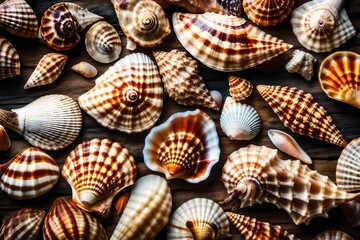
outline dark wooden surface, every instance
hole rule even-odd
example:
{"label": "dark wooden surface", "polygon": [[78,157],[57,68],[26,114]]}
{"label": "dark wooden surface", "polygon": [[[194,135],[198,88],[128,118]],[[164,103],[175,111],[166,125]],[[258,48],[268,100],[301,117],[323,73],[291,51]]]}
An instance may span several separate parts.
{"label": "dark wooden surface", "polygon": [[[222,167],[228,155],[239,148],[251,144],[264,145],[274,148],[267,135],[267,130],[271,128],[283,130],[291,134],[312,158],[314,163],[309,167],[335,180],[336,161],[341,153],[341,148],[330,144],[293,133],[285,127],[265,101],[260,96],[256,89],[246,102],[256,108],[262,118],[262,130],[256,138],[250,141],[232,141],[227,138],[220,129],[219,122],[220,113],[209,109],[199,108],[211,116],[216,123],[217,128],[221,142],[221,160],[213,169],[209,178],[205,181],[198,184],[191,184],[179,179],[169,181],[173,197],[173,211],[186,200],[197,197],[207,197],[219,202],[227,197],[226,189],[220,180]],[[68,62],[63,72],[57,81],[50,85],[23,91],[23,86],[43,55],[54,51],[45,45],[43,41],[38,39],[25,40],[11,35],[0,29],[0,34],[10,40],[19,53],[21,60],[21,75],[10,79],[0,81],[0,108],[7,109],[19,108],[43,95],[56,93],[67,94],[75,100],[94,85],[94,80],[87,79],[70,70],[71,66],[83,60],[92,63],[101,75],[111,64],[101,64],[94,61],[86,52],[83,39],[86,31],[81,34],[82,42],[73,50],[66,52],[69,56]],[[316,75],[310,82],[305,81],[300,75],[288,73],[283,67],[290,58],[290,54],[296,49],[305,50],[298,42],[291,29],[288,18],[284,22],[274,27],[259,27],[263,30],[285,41],[294,45],[293,49],[261,65],[235,74],[251,81],[254,85],[265,84],[294,86],[312,94],[316,100],[326,109],[348,141],[360,135],[360,110],[340,102],[328,98],[321,89]],[[295,226],[287,213],[270,204],[264,204],[245,208],[238,212],[272,223],[280,225],[301,239],[311,239],[317,234],[328,229],[339,229],[345,231],[356,239],[360,239],[360,233],[358,228],[352,228],[345,220],[340,208],[331,209],[329,218],[316,218],[308,225]],[[101,126],[93,119],[83,112],[83,127],[80,135],[72,145],[60,151],[48,153],[56,159],[61,169],[67,155],[78,144],[87,139],[97,138],[108,138],[120,142],[131,151],[137,162],[139,177],[151,173],[143,163],[142,149],[144,144],[144,139],[149,131],[131,135],[115,131],[111,131]],[[24,201],[14,200],[0,192],[0,215],[4,219],[15,210],[25,207],[35,207],[48,210],[55,199],[61,196],[70,196],[71,192],[69,187],[65,180],[61,177],[53,189],[37,199]],[[71,1],[77,3],[102,16],[118,30],[121,37],[123,46],[121,57],[131,53],[125,49],[126,40],[120,28],[110,0],[84,1]],[[224,98],[229,95],[228,88],[227,74],[212,70],[199,63],[201,74],[210,90],[217,90],[221,92]],[[9,151],[0,152],[0,162],[5,163],[13,156],[30,145],[21,136],[9,130],[9,134],[13,144]],[[197,108],[181,106],[165,94],[163,111],[157,125],[167,120],[170,115],[176,112]],[[344,5],[358,33],[360,29],[360,0],[348,0]],[[39,19],[47,8],[60,1],[50,0],[46,1],[32,0],[30,2]],[[173,32],[163,44],[155,48],[161,50],[183,49]],[[119,219],[113,208],[110,219],[100,219],[110,236]],[[358,35],[341,46],[340,50],[348,50],[360,53],[360,37]],[[321,62],[329,53],[313,54],[319,62],[315,65],[316,73]],[[135,51],[143,52],[153,58],[150,49],[139,48]],[[164,228],[156,239],[166,239],[166,230]],[[241,239],[239,234],[232,228],[233,239]],[[167,11],[170,17],[172,12],[178,9],[171,6]],[[295,2],[294,8],[307,1],[300,0]],[[280,152],[281,158],[291,158]]]}

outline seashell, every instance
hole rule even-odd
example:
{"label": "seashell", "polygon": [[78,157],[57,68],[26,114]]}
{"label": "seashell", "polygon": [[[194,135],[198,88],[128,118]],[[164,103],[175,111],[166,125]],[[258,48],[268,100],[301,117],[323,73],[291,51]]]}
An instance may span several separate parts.
{"label": "seashell", "polygon": [[[239,0],[216,0],[217,2],[228,15],[233,15],[239,17],[241,16],[241,1]],[[211,9],[206,12],[210,12],[210,10],[214,12],[216,12]]]}
{"label": "seashell", "polygon": [[20,75],[20,58],[18,53],[11,43],[6,39],[4,37],[0,36],[0,80],[2,80],[19,75]]}
{"label": "seashell", "polygon": [[246,20],[241,18],[213,13],[196,14],[186,13],[173,13],[173,27],[178,39],[187,51],[205,65],[216,70],[227,72],[243,70],[260,64],[284,52],[292,47],[292,45],[285,43],[281,40],[267,34],[256,27],[246,22]]}
{"label": "seashell", "polygon": [[314,138],[320,139],[333,144],[343,147],[347,145],[346,141],[340,131],[338,130],[331,117],[322,106],[321,106],[315,101],[310,93],[306,93],[294,87],[292,88],[285,86],[258,85],[257,89],[261,95],[272,108],[286,127],[288,127],[294,132]]}
{"label": "seashell", "polygon": [[312,164],[312,160],[296,141],[295,139],[288,134],[282,131],[273,129],[269,129],[271,130],[268,130],[268,134],[269,138],[271,141],[275,146],[276,147],[283,152],[300,160],[307,164]]}
{"label": "seashell", "polygon": [[156,66],[149,57],[141,53],[135,53],[126,56],[118,61],[96,80],[96,85],[86,93],[79,97],[79,104],[82,109],[99,122],[102,126],[128,133],[141,132],[152,127],[160,116],[163,104],[163,90],[160,75]]}
{"label": "seashell", "polygon": [[228,78],[229,82],[229,92],[232,98],[237,101],[241,101],[249,97],[251,94],[253,90],[253,86],[248,80],[232,75],[231,74]]}
{"label": "seashell", "polygon": [[0,4],[0,26],[10,33],[21,37],[30,38],[36,38],[38,35],[38,23],[36,15],[31,7],[26,1],[22,0],[6,0]]}
{"label": "seashell", "polygon": [[71,71],[72,70],[82,75],[87,78],[92,78],[96,76],[98,72],[96,68],[94,66],[87,62],[82,61],[78,63],[71,67]]}
{"label": "seashell", "polygon": [[198,109],[194,111],[179,112],[174,114],[164,123],[152,128],[150,132],[145,139],[145,144],[143,149],[144,163],[150,170],[164,173],[167,179],[177,178],[181,178],[190,183],[197,183],[206,180],[210,173],[211,169],[219,160],[220,151],[219,140],[215,124],[211,118],[203,112]]}
{"label": "seashell", "polygon": [[153,240],[159,232],[168,223],[172,205],[172,196],[167,181],[161,177],[154,175],[148,175],[138,179],[134,185],[128,202],[110,239],[111,240],[119,239],[124,240],[136,239],[137,240]]}
{"label": "seashell", "polygon": [[226,135],[232,140],[248,140],[252,139],[258,135],[260,131],[261,125],[261,120],[259,115],[255,109],[249,105],[236,102],[232,97],[227,97],[220,117],[220,124],[221,128]]}
{"label": "seashell", "polygon": [[159,51],[152,51],[158,64],[165,91],[178,103],[184,105],[198,105],[216,110],[219,110],[219,107],[211,96],[201,76],[200,76],[197,63],[191,58],[187,56],[186,52],[175,50],[169,52]]}
{"label": "seashell", "polygon": [[242,235],[246,240],[256,240],[260,239],[265,240],[293,240],[297,239],[294,235],[290,234],[284,229],[280,226],[276,226],[269,223],[260,221],[254,218],[230,212],[225,212],[230,221],[234,224],[236,228]]}
{"label": "seashell", "polygon": [[7,163],[0,166],[1,177],[0,178],[0,189],[9,196],[13,198],[22,200],[35,198],[48,192],[56,183],[60,175],[59,167],[53,158],[44,152],[34,147],[29,147],[19,153]]}
{"label": "seashell", "polygon": [[11,145],[11,141],[5,129],[1,124],[0,126],[0,151],[2,151],[10,149]]}
{"label": "seashell", "polygon": [[292,58],[285,66],[285,68],[288,72],[293,73],[295,72],[301,74],[307,81],[311,80],[314,74],[314,64],[315,64],[317,60],[311,54],[304,52],[300,50],[295,50],[292,54]]}
{"label": "seashell", "polygon": [[41,20],[40,33],[43,39],[48,46],[56,50],[60,51],[65,50],[69,50],[75,47],[80,42],[80,38],[79,33],[87,27],[95,22],[99,21],[104,18],[92,13],[78,5],[73,3],[67,2],[62,2],[53,5],[48,9],[45,12]]}
{"label": "seashell", "polygon": [[43,236],[44,240],[76,239],[77,240],[107,240],[108,238],[106,232],[104,228],[98,220],[89,214],[85,212],[78,208],[76,204],[69,200],[64,197],[60,197],[54,201],[45,219],[44,223],[43,232]]}
{"label": "seashell", "polygon": [[67,56],[59,53],[51,53],[44,55],[37,65],[37,66],[32,74],[29,78],[24,86],[24,89],[27,89],[35,87],[49,84],[55,81],[60,75],[63,69],[64,68],[68,58]]}
{"label": "seashell", "polygon": [[211,90],[210,93],[211,96],[217,105],[219,109],[221,108],[222,104],[222,95],[219,91],[215,90]]}
{"label": "seashell", "polygon": [[230,237],[230,224],[222,208],[212,200],[204,198],[195,198],[185,202],[179,207],[176,210],[173,214],[170,219],[167,235],[167,240],[184,239],[221,239],[226,237]]}
{"label": "seashell", "polygon": [[11,214],[11,215],[3,224],[0,229],[0,233],[1,239],[6,240],[16,239],[17,240],[36,240],[40,230],[41,224],[44,218],[46,213],[44,210],[40,210],[31,208],[24,208],[17,211]]}
{"label": "seashell", "polygon": [[80,132],[82,124],[82,117],[80,108],[75,101],[66,95],[56,94],[52,94],[41,97],[21,108],[15,109],[8,111],[0,109],[0,123],[21,135],[31,144],[36,147],[46,150],[58,150],[64,148],[72,143],[76,139]]}
{"label": "seashell", "polygon": [[305,3],[292,11],[291,23],[293,31],[301,45],[307,49],[318,53],[321,52],[330,52],[333,48],[337,48],[355,35],[356,31],[351,22],[345,10],[341,8],[341,6],[344,0],[320,0],[322,1],[313,0]]}
{"label": "seashell", "polygon": [[340,205],[342,209],[343,214],[346,219],[351,226],[355,228],[356,227],[360,226],[360,203],[355,201],[350,201]]}
{"label": "seashell", "polygon": [[327,230],[315,236],[316,237],[312,239],[314,240],[354,240],[351,236],[344,232],[339,230]]}
{"label": "seashell", "polygon": [[110,213],[110,209],[112,201],[116,194],[124,188],[134,183],[136,176],[136,168],[135,161],[128,149],[124,148],[120,143],[114,142],[108,139],[94,139],[87,140],[77,146],[69,155],[66,160],[62,171],[62,175],[72,188],[72,200],[81,208],[87,211],[95,211],[103,217],[108,217]]}
{"label": "seashell", "polygon": [[328,177],[310,169],[305,165],[301,164],[299,160],[283,160],[278,157],[277,150],[262,146],[249,145],[233,152],[228,158],[222,170],[222,180],[230,196],[224,202],[229,203],[235,200],[240,202],[239,207],[243,208],[247,206],[251,206],[256,203],[271,203],[288,212],[295,224],[309,223],[311,219],[321,216],[328,217],[328,211],[340,204],[358,198],[359,194],[348,193],[339,189]]}
{"label": "seashell", "polygon": [[111,0],[114,6],[115,11],[121,27],[126,37],[138,45],[142,47],[153,47],[158,45],[162,43],[165,38],[169,35],[171,31],[170,24],[162,7],[154,1],[150,0]]}
{"label": "seashell", "polygon": [[113,26],[105,21],[100,21],[92,26],[86,33],[85,43],[86,49],[90,56],[95,60],[101,63],[109,63],[114,61],[118,59],[122,50],[121,40],[117,32]]}
{"label": "seashell", "polygon": [[126,49],[131,51],[135,51],[135,50],[137,47],[136,43],[135,43],[128,38],[127,39]]}
{"label": "seashell", "polygon": [[360,55],[353,52],[345,51],[338,51],[328,56],[322,63],[319,70],[319,81],[321,86],[324,91],[329,97],[334,99],[351,105],[360,108],[360,67],[359,69],[360,61]]}

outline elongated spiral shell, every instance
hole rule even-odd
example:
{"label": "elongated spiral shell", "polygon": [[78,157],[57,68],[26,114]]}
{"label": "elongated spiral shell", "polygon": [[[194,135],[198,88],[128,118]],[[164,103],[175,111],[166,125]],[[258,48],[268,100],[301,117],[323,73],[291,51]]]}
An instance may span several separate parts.
{"label": "elongated spiral shell", "polygon": [[229,82],[229,92],[231,96],[234,100],[239,101],[243,100],[250,96],[253,90],[253,86],[248,80],[232,75],[231,74],[228,78]]}
{"label": "elongated spiral shell", "polygon": [[0,151],[2,151],[10,149],[11,145],[11,141],[4,127],[0,124]]}
{"label": "elongated spiral shell", "polygon": [[8,40],[1,36],[0,37],[0,80],[1,80],[20,75],[20,58],[18,52]]}
{"label": "elongated spiral shell", "polygon": [[314,65],[317,60],[311,54],[304,52],[300,50],[295,50],[292,54],[292,58],[285,66],[285,68],[288,72],[293,73],[295,72],[300,74],[308,81],[310,81],[314,74]]}
{"label": "elongated spiral shell", "polygon": [[315,236],[316,237],[312,239],[314,240],[355,240],[351,236],[344,232],[339,230],[327,230]]}

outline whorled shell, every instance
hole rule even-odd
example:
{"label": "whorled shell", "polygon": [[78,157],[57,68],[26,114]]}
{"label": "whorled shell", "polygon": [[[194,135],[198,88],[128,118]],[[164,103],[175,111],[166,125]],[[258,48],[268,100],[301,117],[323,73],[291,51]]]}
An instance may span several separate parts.
{"label": "whorled shell", "polygon": [[317,235],[312,239],[315,240],[355,240],[351,236],[344,232],[339,230],[327,230]]}
{"label": "whorled shell", "polygon": [[360,226],[360,203],[356,201],[350,201],[340,205],[342,209],[343,214],[346,219],[351,226],[355,228],[356,227]]}
{"label": "whorled shell", "polygon": [[253,86],[248,80],[232,75],[231,74],[228,78],[229,82],[229,92],[232,98],[237,101],[241,101],[245,99],[250,96],[253,90]]}
{"label": "whorled shell", "polygon": [[226,135],[232,140],[251,140],[259,134],[261,127],[261,120],[259,115],[255,109],[249,105],[240,103],[236,101],[231,97],[227,97],[224,104],[221,114],[220,119],[220,124],[221,128]]}
{"label": "whorled shell", "polygon": [[114,61],[118,59],[122,50],[121,40],[117,32],[113,26],[105,21],[100,21],[92,26],[86,33],[85,42],[86,49],[89,55],[95,60],[101,63],[109,63]]}
{"label": "whorled shell", "polygon": [[285,126],[290,128],[294,132],[314,138],[320,139],[333,144],[343,147],[347,145],[346,141],[340,131],[338,130],[331,117],[322,106],[315,101],[310,93],[306,93],[294,87],[292,88],[285,86],[258,85],[257,90],[278,116]]}
{"label": "whorled shell", "polygon": [[308,223],[314,218],[320,216],[327,217],[329,210],[342,203],[353,200],[359,197],[359,194],[348,193],[339,189],[329,178],[318,173],[301,164],[299,160],[283,160],[278,157],[277,150],[262,146],[249,145],[233,152],[228,158],[222,170],[222,180],[230,196],[225,200],[225,204],[234,201],[239,201],[240,208],[251,206],[256,203],[271,203],[288,212],[295,224]]}
{"label": "whorled shell", "polygon": [[167,234],[167,240],[186,239],[205,239],[209,240],[214,239],[221,239],[230,236],[230,224],[223,209],[215,202],[209,199],[203,198],[195,198],[187,201],[177,208],[170,219]]}
{"label": "whorled shell", "polygon": [[44,152],[34,147],[29,147],[19,153],[8,162],[0,166],[0,189],[9,196],[13,198],[22,200],[35,198],[49,191],[56,183],[60,175],[60,170],[55,160],[50,156]]}
{"label": "whorled shell", "polygon": [[98,220],[94,217],[78,208],[76,204],[62,196],[54,201],[45,219],[44,223],[43,232],[43,236],[44,240],[61,240],[65,239],[88,240],[107,240],[108,238],[106,232],[104,228]]}
{"label": "whorled shell", "polygon": [[140,132],[152,127],[160,116],[163,104],[163,90],[160,75],[156,66],[149,57],[141,53],[135,53],[126,56],[118,61],[96,80],[96,85],[90,90],[79,97],[79,104],[82,109],[99,122],[102,126],[128,133]]}
{"label": "whorled shell", "polygon": [[77,64],[76,64],[71,67],[71,70],[80,74],[87,78],[92,78],[96,76],[98,72],[96,68],[94,66],[87,62],[82,61]]}
{"label": "whorled shell", "polygon": [[0,36],[0,80],[2,80],[19,75],[20,75],[20,58],[18,53],[11,43],[6,39],[4,37]]}
{"label": "whorled shell", "polygon": [[5,129],[1,124],[0,126],[0,151],[2,151],[10,149],[11,145],[11,141]]}
{"label": "whorled shell", "polygon": [[288,72],[293,73],[295,72],[300,74],[308,81],[310,81],[314,74],[314,64],[315,64],[317,60],[311,54],[304,52],[300,50],[295,50],[292,54],[292,58],[285,66],[285,68]]}
{"label": "whorled shell", "polygon": [[338,51],[328,56],[321,64],[319,71],[319,81],[321,86],[324,91],[329,97],[339,101],[341,101],[354,106],[360,108],[360,55],[353,52],[345,51]]}
{"label": "whorled shell", "polygon": [[219,107],[211,96],[199,72],[197,62],[187,56],[187,53],[179,50],[173,50],[169,52],[159,51],[153,51],[156,60],[158,65],[164,86],[165,91],[178,103],[184,105],[198,105],[214,109],[219,111]]}
{"label": "whorled shell", "polygon": [[159,232],[168,223],[172,205],[172,196],[167,182],[164,178],[154,175],[148,175],[138,179],[134,185],[128,202],[110,239],[111,240],[131,240],[135,239],[138,240],[153,240]]}
{"label": "whorled shell", "polygon": [[62,171],[62,175],[72,188],[72,200],[81,208],[87,211],[94,211],[104,217],[108,217],[110,212],[111,203],[116,194],[124,188],[134,183],[137,170],[134,159],[128,149],[124,148],[120,143],[112,141],[108,139],[94,139],[87,140],[77,146],[69,155],[66,160]]}
{"label": "whorled shell", "polygon": [[246,20],[241,18],[213,13],[196,14],[186,13],[179,13],[173,13],[173,27],[178,39],[187,51],[205,65],[216,70],[227,72],[243,70],[260,64],[284,52],[292,47],[292,45],[285,43],[281,40],[274,37],[249,24]]}

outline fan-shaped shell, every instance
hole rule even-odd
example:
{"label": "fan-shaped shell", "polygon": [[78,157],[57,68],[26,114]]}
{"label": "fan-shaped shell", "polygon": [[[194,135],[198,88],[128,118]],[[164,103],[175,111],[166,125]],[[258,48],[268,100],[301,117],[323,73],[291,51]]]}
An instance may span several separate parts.
{"label": "fan-shaped shell", "polygon": [[330,98],[347,103],[356,107],[360,108],[360,55],[353,52],[345,51],[338,51],[328,56],[322,63],[319,70],[319,81],[321,86],[324,91]]}
{"label": "fan-shaped shell", "polygon": [[11,145],[11,141],[5,129],[1,124],[0,126],[0,151],[2,151],[10,149]]}
{"label": "fan-shaped shell", "polygon": [[317,60],[311,54],[304,52],[300,50],[295,50],[292,54],[292,58],[285,66],[285,68],[288,72],[293,73],[295,72],[300,74],[308,81],[310,81],[314,74],[314,65]]}
{"label": "fan-shaped shell", "polygon": [[312,239],[314,240],[355,240],[351,236],[344,232],[339,230],[327,230],[315,236],[316,237]]}
{"label": "fan-shaped shell", "polygon": [[191,183],[197,183],[206,179],[210,174],[211,169],[219,160],[220,150],[218,137],[215,124],[209,116],[200,110],[180,112],[174,114],[164,123],[153,128],[145,139],[145,145],[143,150],[144,162],[147,167],[152,170],[164,173],[167,179],[177,178],[181,178]]}
{"label": "fan-shaped shell", "polygon": [[223,109],[220,118],[220,124],[221,128],[226,135],[232,140],[249,140],[254,138],[260,132],[261,124],[261,120],[259,115],[255,109],[249,105],[236,102],[232,97],[227,97],[225,101]]}
{"label": "fan-shaped shell", "polygon": [[186,13],[173,13],[173,27],[178,39],[187,51],[205,65],[216,70],[227,72],[237,71],[252,67],[262,63],[284,52],[293,46],[282,41],[272,36],[251,25],[241,18],[213,13],[196,14]]}
{"label": "fan-shaped shell", "polygon": [[351,201],[341,204],[342,211],[344,216],[349,224],[354,228],[360,226],[360,203],[355,200],[353,201]]}
{"label": "fan-shaped shell", "polygon": [[177,208],[170,219],[167,234],[167,240],[186,239],[220,239],[230,236],[230,224],[222,208],[212,200],[204,198],[195,198],[187,201]]}
{"label": "fan-shaped shell", "polygon": [[136,176],[136,168],[135,161],[128,149],[124,148],[120,143],[114,142],[108,139],[94,139],[87,140],[77,146],[69,155],[66,160],[62,171],[62,175],[70,185],[72,189],[72,200],[80,207],[87,211],[95,211],[105,217],[109,216],[112,201],[116,194],[124,188],[134,183]]}
{"label": "fan-shaped shell", "polygon": [[20,75],[20,58],[17,51],[16,50],[13,46],[8,40],[1,36],[0,37],[0,80],[1,80]]}
{"label": "fan-shaped shell", "polygon": [[253,86],[248,80],[232,75],[231,74],[228,78],[229,82],[229,92],[232,98],[237,101],[241,101],[245,99],[250,96],[253,90]]}
{"label": "fan-shaped shell", "polygon": [[87,62],[82,61],[72,66],[71,69],[72,70],[88,78],[92,78],[96,76],[98,72],[96,68],[94,66]]}
{"label": "fan-shaped shell", "polygon": [[152,127],[160,116],[163,104],[163,90],[160,75],[156,66],[149,57],[141,53],[134,53],[122,58],[97,79],[95,87],[79,97],[79,104],[81,108],[105,127],[118,130],[127,133],[140,132]]}

